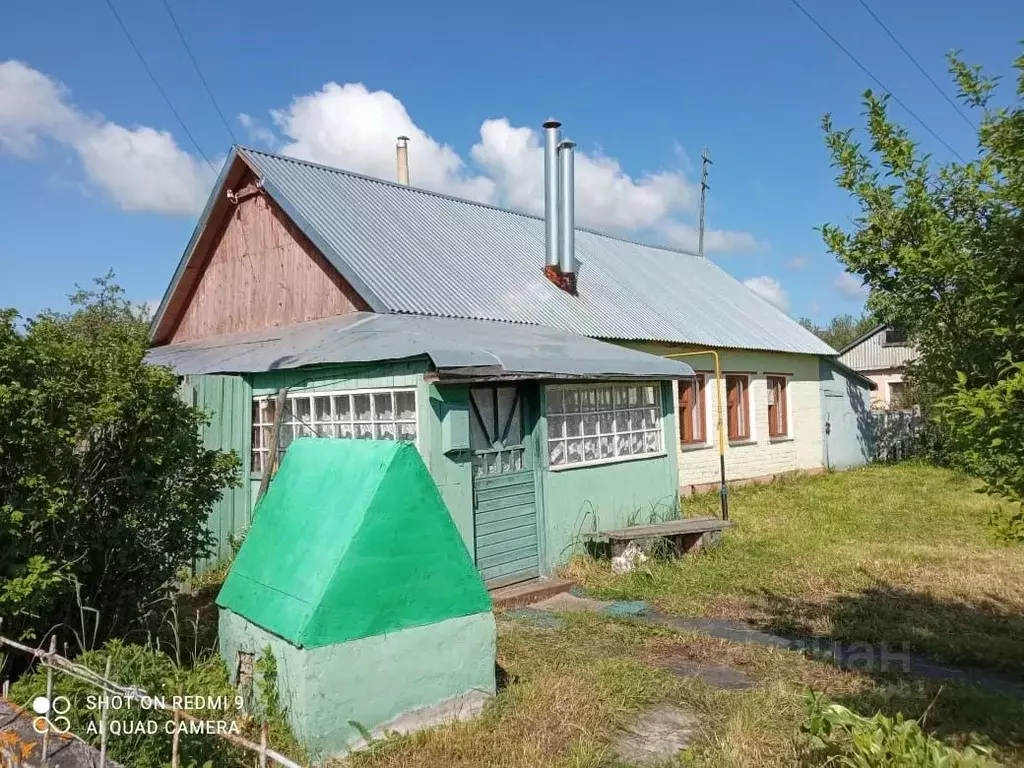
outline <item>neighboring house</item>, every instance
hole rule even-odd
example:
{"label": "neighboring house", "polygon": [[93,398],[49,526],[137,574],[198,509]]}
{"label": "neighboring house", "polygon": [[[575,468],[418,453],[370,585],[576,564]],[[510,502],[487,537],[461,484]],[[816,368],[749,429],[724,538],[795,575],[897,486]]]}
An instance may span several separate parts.
{"label": "neighboring house", "polygon": [[[150,361],[169,365],[185,377],[184,393],[216,415],[206,434],[208,445],[235,450],[247,460],[249,481],[223,499],[211,523],[226,555],[228,537],[246,529],[267,460],[277,401],[285,387],[281,443],[308,434],[409,440],[417,444],[476,563],[491,586],[549,572],[575,549],[581,531],[618,526],[675,510],[678,490],[718,484],[715,384],[711,355],[669,359],[662,356],[711,349],[720,352],[728,427],[727,477],[739,481],[793,471],[821,471],[823,453],[819,358],[836,354],[830,347],[704,258],[626,240],[530,216],[259,151],[236,147],[229,158],[153,321]],[[551,238],[556,229],[562,249],[552,258]]]}
{"label": "neighboring house", "polygon": [[917,349],[908,341],[905,333],[881,323],[855,340],[839,351],[840,362],[870,379],[876,386],[871,397],[872,408],[891,410],[901,410],[905,405],[904,398],[905,392],[904,375],[907,363],[917,358]]}

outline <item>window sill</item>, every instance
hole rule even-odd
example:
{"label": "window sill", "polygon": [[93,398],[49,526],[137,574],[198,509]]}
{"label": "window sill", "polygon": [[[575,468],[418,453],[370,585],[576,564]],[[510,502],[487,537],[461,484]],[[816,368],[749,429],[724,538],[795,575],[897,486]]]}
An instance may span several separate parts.
{"label": "window sill", "polygon": [[584,468],[652,459],[665,458],[668,454],[664,451],[656,453],[652,453],[635,456],[623,457],[614,457],[560,465],[547,465],[546,470],[553,472],[560,472],[567,471],[579,468]]}
{"label": "window sill", "polygon": [[679,450],[685,452],[696,451],[705,449],[714,448],[713,444],[709,442],[700,442],[698,443],[680,443]]}
{"label": "window sill", "polygon": [[742,439],[731,440],[727,441],[730,447],[739,447],[757,444],[757,440],[752,438],[740,438]]}
{"label": "window sill", "polygon": [[792,436],[777,436],[769,438],[769,442],[773,444],[791,442],[795,441],[795,438]]}

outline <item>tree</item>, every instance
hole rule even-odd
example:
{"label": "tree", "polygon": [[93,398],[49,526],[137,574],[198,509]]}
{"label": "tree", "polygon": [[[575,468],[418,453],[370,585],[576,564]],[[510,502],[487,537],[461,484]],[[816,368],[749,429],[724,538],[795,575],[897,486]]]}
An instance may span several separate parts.
{"label": "tree", "polygon": [[72,627],[81,630],[78,603],[100,611],[85,631],[100,638],[125,631],[168,586],[180,568],[205,554],[212,540],[204,525],[212,506],[237,475],[237,457],[204,449],[199,432],[205,415],[178,399],[176,377],[167,369],[147,365],[142,361],[148,344],[148,328],[109,275],[97,281],[96,291],[77,291],[68,313],[44,312],[19,327],[15,310],[0,311],[0,610],[6,633],[31,637],[73,617]]}
{"label": "tree", "polygon": [[821,229],[826,245],[850,271],[861,276],[871,290],[867,308],[881,321],[906,329],[921,355],[908,369],[908,378],[922,404],[942,428],[957,461],[986,479],[991,490],[1019,502],[1024,494],[1024,454],[1024,388],[1021,383],[1024,354],[1024,224],[1021,220],[1024,188],[1024,54],[1013,63],[1017,76],[1014,104],[996,109],[990,105],[998,81],[952,54],[948,61],[962,101],[979,116],[977,154],[968,162],[935,163],[888,114],[888,97],[864,93],[869,148],[855,141],[852,130],[836,130],[827,114],[822,122],[838,185],[855,198],[861,210],[850,232],[830,223]]}
{"label": "tree", "polygon": [[879,323],[869,314],[862,314],[859,318],[847,313],[833,317],[824,327],[820,327],[807,318],[801,318],[798,323],[816,335],[836,350],[842,349],[856,339],[873,328]]}

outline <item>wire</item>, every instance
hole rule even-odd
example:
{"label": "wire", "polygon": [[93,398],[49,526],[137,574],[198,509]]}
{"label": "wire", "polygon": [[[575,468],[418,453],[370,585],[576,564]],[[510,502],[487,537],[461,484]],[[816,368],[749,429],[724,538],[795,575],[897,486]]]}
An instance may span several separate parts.
{"label": "wire", "polygon": [[230,125],[219,105],[190,47],[178,22],[167,0],[162,0],[165,8],[191,61],[208,96],[228,133],[235,144],[239,143],[236,138]]}
{"label": "wire", "polygon": [[912,110],[894,93],[888,88],[862,63],[845,47],[796,0],[789,0],[799,10],[848,57],[886,93],[960,161],[966,163],[965,159],[921,118]]}
{"label": "wire", "polygon": [[208,166],[216,173],[217,169],[212,164],[174,106],[166,92],[157,79],[131,35],[121,17],[118,13],[111,0],[104,0],[114,16],[147,73],[181,127]]}
{"label": "wire", "polygon": [[976,129],[976,125],[961,108],[928,73],[918,61],[904,46],[894,34],[871,9],[865,0],[858,0],[867,12],[871,16],[935,89],[957,112],[967,124]]}

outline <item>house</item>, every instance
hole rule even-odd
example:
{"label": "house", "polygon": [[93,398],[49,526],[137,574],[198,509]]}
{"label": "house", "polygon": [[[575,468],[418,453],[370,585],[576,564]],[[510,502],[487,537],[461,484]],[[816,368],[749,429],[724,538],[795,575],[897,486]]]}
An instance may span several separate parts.
{"label": "house", "polygon": [[675,513],[679,491],[716,487],[720,478],[715,421],[719,399],[726,417],[728,480],[739,481],[823,468],[819,358],[835,351],[706,259],[575,227],[572,218],[572,144],[558,141],[557,128],[546,123],[545,217],[523,214],[247,148],[233,149],[153,320],[151,362],[172,366],[183,378],[183,393],[216,415],[206,434],[208,445],[233,449],[246,458],[250,480],[224,498],[212,523],[225,556],[229,537],[245,531],[270,454],[274,422],[281,411],[281,445],[302,434],[415,441],[470,552],[489,585],[549,572],[578,546],[580,533]]}
{"label": "house", "polygon": [[839,350],[839,361],[849,368],[861,373],[876,384],[871,397],[872,408],[888,410],[899,410],[903,408],[905,391],[903,379],[907,363],[916,359],[918,353],[913,344],[909,342],[905,333],[886,324],[880,324]]}

